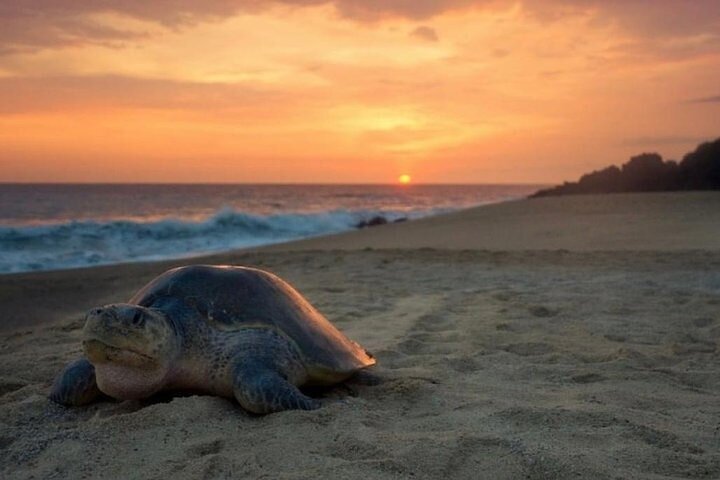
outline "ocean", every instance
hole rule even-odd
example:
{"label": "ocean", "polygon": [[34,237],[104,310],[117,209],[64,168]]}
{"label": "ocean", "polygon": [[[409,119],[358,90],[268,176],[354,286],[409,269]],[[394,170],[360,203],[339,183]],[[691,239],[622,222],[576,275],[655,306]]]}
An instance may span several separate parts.
{"label": "ocean", "polygon": [[542,185],[252,185],[48,184],[0,184],[0,273],[63,269],[118,263],[187,257],[352,230],[361,222],[380,216],[391,222],[401,219],[414,219],[484,204],[494,203],[523,197],[538,190]]}

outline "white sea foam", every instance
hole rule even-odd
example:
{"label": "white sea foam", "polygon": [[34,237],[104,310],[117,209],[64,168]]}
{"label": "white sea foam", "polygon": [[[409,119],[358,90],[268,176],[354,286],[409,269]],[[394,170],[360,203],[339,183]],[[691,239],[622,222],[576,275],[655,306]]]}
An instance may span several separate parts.
{"label": "white sea foam", "polygon": [[384,211],[361,211],[339,210],[317,213],[294,213],[267,215],[249,214],[225,208],[203,221],[168,219],[150,222],[120,221],[75,221],[45,225],[0,227],[0,273],[71,268],[134,261],[143,261],[182,257],[281,242],[353,229],[360,222],[379,215],[391,221],[401,218],[416,218],[448,210]]}
{"label": "white sea foam", "polygon": [[393,185],[258,185],[236,184],[219,185],[165,184],[0,184],[0,273],[61,269],[105,264],[185,257],[286,241],[354,229],[359,222],[381,215],[389,221],[402,217],[413,218],[522,197],[535,191],[542,186],[516,185],[415,185],[408,187]]}

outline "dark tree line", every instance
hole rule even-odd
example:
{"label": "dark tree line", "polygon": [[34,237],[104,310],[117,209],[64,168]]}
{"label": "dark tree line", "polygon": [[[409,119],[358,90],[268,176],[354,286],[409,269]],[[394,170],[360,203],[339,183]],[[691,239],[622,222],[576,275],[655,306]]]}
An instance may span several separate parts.
{"label": "dark tree line", "polygon": [[714,141],[701,144],[693,152],[686,154],[680,163],[672,160],[664,161],[658,153],[645,153],[633,157],[619,168],[612,166],[584,175],[576,182],[567,182],[558,186],[536,192],[530,197],[540,197],[573,194],[668,191],[697,190],[720,190],[720,138]]}

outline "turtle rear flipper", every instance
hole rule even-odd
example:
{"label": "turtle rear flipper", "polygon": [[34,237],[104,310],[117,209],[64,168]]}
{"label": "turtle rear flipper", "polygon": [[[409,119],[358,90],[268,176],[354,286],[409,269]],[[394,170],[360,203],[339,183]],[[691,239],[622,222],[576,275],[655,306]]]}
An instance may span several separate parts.
{"label": "turtle rear flipper", "polygon": [[90,403],[100,397],[102,394],[97,385],[94,366],[85,358],[81,358],[67,365],[56,379],[53,384],[49,397],[49,399],[57,403],[68,406],[80,406]]}
{"label": "turtle rear flipper", "polygon": [[257,414],[263,414],[295,409],[306,410],[313,410],[321,407],[321,402],[305,395],[294,385],[287,380],[278,369],[270,363],[260,360],[244,358],[240,360],[233,371],[233,385],[234,395],[243,408]]}

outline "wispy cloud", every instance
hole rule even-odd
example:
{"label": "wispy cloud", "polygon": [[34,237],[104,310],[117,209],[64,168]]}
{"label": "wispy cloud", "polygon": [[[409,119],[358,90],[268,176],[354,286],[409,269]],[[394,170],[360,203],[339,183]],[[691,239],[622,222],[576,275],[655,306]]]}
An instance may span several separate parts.
{"label": "wispy cloud", "polygon": [[161,79],[148,79],[114,75],[94,76],[16,77],[0,78],[0,115],[57,112],[75,112],[101,109],[126,108],[164,110],[204,111],[222,115],[255,109],[254,114],[272,104],[277,109],[282,105],[288,106],[294,102],[293,93],[279,90],[235,83],[202,83]]}
{"label": "wispy cloud", "polygon": [[416,28],[411,32],[411,36],[427,41],[433,42],[437,42],[439,39],[437,32],[431,27],[422,25]]}
{"label": "wispy cloud", "polygon": [[720,103],[720,95],[716,95],[718,96],[712,96],[696,98],[688,100],[688,103]]}
{"label": "wispy cloud", "polygon": [[685,135],[659,135],[657,136],[642,136],[631,138],[626,138],[619,144],[623,146],[641,148],[658,149],[659,147],[673,145],[694,145],[707,140],[705,137]]}

